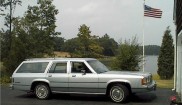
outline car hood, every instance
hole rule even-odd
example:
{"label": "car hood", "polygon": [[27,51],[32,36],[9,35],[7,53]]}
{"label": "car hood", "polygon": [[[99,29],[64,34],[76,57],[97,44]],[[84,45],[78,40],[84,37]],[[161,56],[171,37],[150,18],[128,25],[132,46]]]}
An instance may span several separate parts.
{"label": "car hood", "polygon": [[103,73],[106,74],[110,74],[123,75],[134,75],[137,76],[135,75],[140,76],[147,76],[151,74],[151,73],[144,72],[140,71],[110,71]]}

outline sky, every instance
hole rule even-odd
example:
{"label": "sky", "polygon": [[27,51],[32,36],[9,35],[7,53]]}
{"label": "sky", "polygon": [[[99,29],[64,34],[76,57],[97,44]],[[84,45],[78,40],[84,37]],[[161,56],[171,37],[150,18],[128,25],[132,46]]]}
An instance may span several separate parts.
{"label": "sky", "polygon": [[[173,12],[174,0],[145,0],[145,4],[154,8],[161,9],[163,11],[162,18],[158,19],[157,18],[145,17],[143,15],[143,6],[144,0],[54,0],[53,3],[59,11],[59,13],[56,17],[56,31],[61,32],[61,37],[64,37],[66,39],[70,39],[76,37],[78,33],[78,29],[81,25],[86,24],[90,29],[92,35],[96,35],[100,37],[107,33],[110,37],[116,39],[114,40],[118,42],[131,39],[135,36],[138,38],[138,42],[142,45],[143,41],[143,30],[144,32],[144,41],[145,45],[161,45],[164,32],[168,26],[170,26],[171,32],[174,40],[175,36],[175,26],[173,20]],[[35,0],[22,0],[22,6],[17,6],[14,12],[13,16],[22,16],[27,9],[28,5],[36,5],[37,1]],[[1,23],[4,22],[1,16]],[[4,27],[2,23],[0,27]]]}

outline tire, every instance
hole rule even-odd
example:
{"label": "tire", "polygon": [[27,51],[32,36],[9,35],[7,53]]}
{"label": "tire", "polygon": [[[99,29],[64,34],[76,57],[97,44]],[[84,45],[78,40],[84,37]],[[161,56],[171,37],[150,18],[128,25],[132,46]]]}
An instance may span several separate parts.
{"label": "tire", "polygon": [[129,95],[129,91],[127,87],[123,85],[119,84],[115,84],[117,85],[114,85],[110,88],[109,95],[112,101],[117,103],[126,102],[127,99]]}
{"label": "tire", "polygon": [[49,98],[51,93],[50,90],[49,86],[48,85],[43,83],[40,83],[35,86],[35,91],[34,89],[35,94],[38,99],[45,100]]}

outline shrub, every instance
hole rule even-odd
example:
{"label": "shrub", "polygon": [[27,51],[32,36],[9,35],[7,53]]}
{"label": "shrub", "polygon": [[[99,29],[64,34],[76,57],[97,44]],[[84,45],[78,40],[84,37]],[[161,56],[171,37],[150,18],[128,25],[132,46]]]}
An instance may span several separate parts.
{"label": "shrub", "polygon": [[128,40],[128,42],[126,39],[124,43],[121,42],[119,45],[117,55],[113,62],[113,69],[127,70],[132,71],[138,71],[140,69],[139,66],[139,62],[143,61],[142,60],[142,57],[138,54],[140,54],[139,43],[138,45],[137,40],[135,36],[132,40],[133,41]]}

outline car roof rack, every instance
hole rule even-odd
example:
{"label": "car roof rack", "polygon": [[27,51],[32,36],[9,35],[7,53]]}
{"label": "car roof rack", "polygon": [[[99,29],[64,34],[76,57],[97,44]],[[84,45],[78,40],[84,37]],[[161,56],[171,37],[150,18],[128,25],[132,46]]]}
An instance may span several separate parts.
{"label": "car roof rack", "polygon": [[25,61],[33,61],[46,60],[94,60],[94,58],[27,58],[29,59],[25,59]]}
{"label": "car roof rack", "polygon": [[29,58],[24,60],[28,61],[41,60],[52,60],[59,59],[63,59],[61,58]]}

